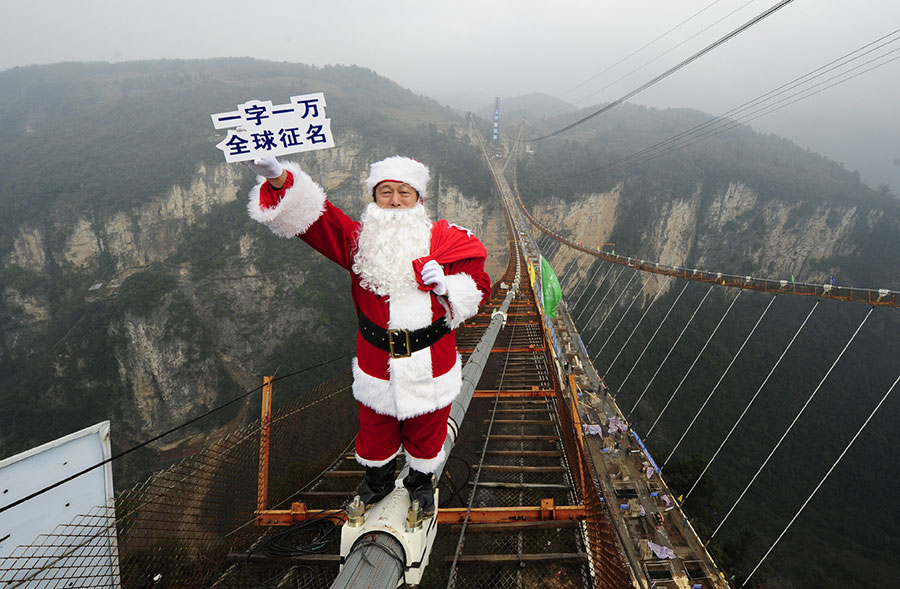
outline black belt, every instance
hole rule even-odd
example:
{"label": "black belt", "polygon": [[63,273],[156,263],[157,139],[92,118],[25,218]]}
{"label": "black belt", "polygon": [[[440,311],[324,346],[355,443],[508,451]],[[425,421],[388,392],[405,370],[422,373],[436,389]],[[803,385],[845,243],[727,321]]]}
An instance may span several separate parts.
{"label": "black belt", "polygon": [[429,347],[451,331],[442,317],[426,327],[411,331],[403,329],[386,329],[375,324],[363,314],[359,312],[359,330],[363,338],[375,347],[389,352],[391,358],[400,358],[409,357],[412,353]]}

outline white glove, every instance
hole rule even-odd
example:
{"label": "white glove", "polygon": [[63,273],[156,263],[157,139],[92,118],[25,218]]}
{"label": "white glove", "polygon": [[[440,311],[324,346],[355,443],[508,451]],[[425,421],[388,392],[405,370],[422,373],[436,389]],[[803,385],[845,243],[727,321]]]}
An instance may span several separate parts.
{"label": "white glove", "polygon": [[435,285],[433,291],[436,295],[441,296],[447,294],[446,278],[442,267],[434,260],[430,260],[423,266],[421,274],[423,281],[426,285],[431,284]]}
{"label": "white glove", "polygon": [[281,164],[273,157],[267,157],[265,158],[260,158],[245,162],[248,167],[255,173],[268,179],[274,179],[280,177],[283,171]]}

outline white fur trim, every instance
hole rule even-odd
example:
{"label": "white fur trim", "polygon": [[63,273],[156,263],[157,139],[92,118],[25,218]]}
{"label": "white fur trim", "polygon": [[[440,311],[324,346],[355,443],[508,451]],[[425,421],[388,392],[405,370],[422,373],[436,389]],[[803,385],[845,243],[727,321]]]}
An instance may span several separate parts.
{"label": "white fur trim", "polygon": [[413,353],[409,358],[389,358],[389,371],[395,405],[398,419],[404,419],[429,412],[440,406],[435,404],[433,390],[433,369],[430,347]]}
{"label": "white fur trim", "polygon": [[451,329],[455,329],[467,319],[475,315],[478,311],[479,306],[484,295],[478,288],[474,280],[468,273],[446,275],[447,295],[453,315],[447,318],[447,324]]}
{"label": "white fur trim", "polygon": [[368,460],[360,457],[358,453],[355,453],[355,458],[358,463],[364,466],[369,467],[380,467],[385,465],[398,456],[403,449],[401,444],[396,451],[392,455],[386,459],[382,460]]}
{"label": "white fur trim", "polygon": [[[432,377],[420,382],[415,388],[405,389],[395,385],[396,406],[398,419],[406,419],[427,413],[450,404],[454,401],[460,392],[462,380],[461,373],[462,362],[457,352],[455,364],[448,372],[440,376]],[[402,363],[404,359],[391,359],[392,380],[398,363]]]}
{"label": "white fur trim", "polygon": [[430,174],[428,167],[414,159],[400,156],[393,156],[371,164],[369,177],[365,181],[368,196],[373,196],[373,190],[380,182],[391,180],[407,183],[414,188],[423,200],[426,196],[426,189]]}
{"label": "white fur trim", "polygon": [[281,237],[293,237],[306,231],[324,213],[326,196],[324,189],[310,178],[296,163],[284,162],[283,167],[293,173],[294,182],[291,188],[287,189],[283,198],[277,206],[267,209],[261,209],[259,205],[259,195],[261,184],[265,179],[259,176],[260,183],[249,192],[248,211],[251,218],[268,226],[272,232]]}
{"label": "white fur trim", "polygon": [[414,330],[429,326],[432,322],[433,311],[432,313],[431,294],[417,288],[390,294],[389,299],[389,329],[403,329]]}
{"label": "white fur trim", "polygon": [[[390,359],[391,381],[381,379],[367,374],[359,368],[357,359],[353,359],[352,368],[354,379],[352,388],[354,398],[379,414],[390,415],[402,420],[425,414],[452,403],[459,393],[462,381],[461,374],[462,363],[458,353],[453,367],[445,374],[435,377],[431,376],[430,350],[426,349],[415,353],[410,358]],[[429,370],[427,374],[420,369],[425,362],[421,355],[428,355],[427,366]],[[402,385],[396,381],[402,380]]]}
{"label": "white fur trim", "polygon": [[396,416],[397,412],[390,381],[371,376],[361,370],[358,365],[358,359],[354,358],[352,362],[353,383],[352,390],[354,398],[377,413],[384,415]]}
{"label": "white fur trim", "polygon": [[443,464],[446,454],[445,449],[442,447],[440,451],[436,457],[428,459],[417,458],[410,455],[408,451],[406,452],[407,458],[407,463],[411,469],[428,474],[434,473],[439,465]]}

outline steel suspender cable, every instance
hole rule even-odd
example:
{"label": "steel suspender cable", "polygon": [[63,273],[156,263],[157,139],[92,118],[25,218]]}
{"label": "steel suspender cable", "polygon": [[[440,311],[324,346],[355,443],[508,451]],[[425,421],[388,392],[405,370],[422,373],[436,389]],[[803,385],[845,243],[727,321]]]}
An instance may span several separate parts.
{"label": "steel suspender cable", "polygon": [[547,259],[551,256],[550,252],[556,242],[552,238],[548,236],[545,241],[546,245],[545,246],[541,246],[539,254]]}
{"label": "steel suspender cable", "polygon": [[700,350],[692,363],[671,395],[651,426],[644,436],[645,441],[647,439],[673,400],[699,360],[702,355],[728,315],[743,291],[739,290],[735,296]]}
{"label": "steel suspender cable", "polygon": [[554,241],[552,245],[556,247],[553,251],[552,256],[553,259],[552,262],[554,265],[558,261],[555,259],[559,257],[562,250],[562,242]]}
{"label": "steel suspender cable", "polygon": [[636,269],[633,273],[631,278],[622,290],[607,312],[604,316],[588,343],[588,347],[607,320],[625,293],[626,293],[629,286],[640,273]]}
{"label": "steel suspender cable", "polygon": [[650,387],[659,373],[661,369],[673,352],[675,348],[695,317],[697,313],[707,299],[713,288],[711,284],[691,316],[684,326],[676,339],[673,343],[669,351],[663,360],[658,366],[656,370],[639,397],[627,415],[631,415]]}
{"label": "steel suspender cable", "polygon": [[639,287],[635,295],[615,326],[606,339],[595,357],[595,361],[598,360],[603,351],[633,306],[638,299],[643,293],[643,288]]}
{"label": "steel suspender cable", "polygon": [[690,281],[685,281],[683,288],[675,299],[667,312],[648,341],[641,353],[633,364],[625,378],[619,386],[617,390],[621,391],[637,365],[642,358],[649,347],[651,345],[662,326],[666,321],[677,303],[685,292],[687,287],[690,283]]}
{"label": "steel suspender cable", "polygon": [[[603,303],[611,292],[612,292],[616,284],[623,274],[626,268],[623,265],[620,270],[610,287],[601,299],[601,301],[594,307],[594,311],[588,319],[585,325],[585,330],[597,313],[603,306]],[[590,299],[585,306],[585,310],[589,307]],[[591,298],[593,298],[593,294]],[[599,291],[599,285],[598,288]]]}
{"label": "steel suspender cable", "polygon": [[[608,374],[622,353],[653,306],[658,299],[663,290],[663,286],[660,285],[651,301],[635,325],[625,342],[620,346],[619,351],[613,360],[604,372],[604,374]],[[666,278],[665,285],[671,282],[672,276]]]}
{"label": "steel suspender cable", "polygon": [[574,268],[577,268],[577,263],[571,263],[568,268],[565,272],[562,278],[559,282],[560,282],[561,287],[562,289],[562,284],[568,277]]}
{"label": "steel suspender cable", "polygon": [[[601,280],[597,285],[591,296],[588,300],[583,308],[579,313],[577,317],[574,319],[573,323],[579,319],[586,309],[590,307],[590,303],[608,276],[609,274],[616,265],[611,263],[607,271],[604,276]],[[624,270],[623,266],[623,270],[620,271],[613,283],[613,286],[618,279],[618,278]],[[582,297],[584,293],[583,291]]]}
{"label": "steel suspender cable", "polygon": [[587,116],[559,130],[534,138],[529,138],[524,141],[538,141],[557,135],[577,126],[619,105],[674,73],[756,24],[793,1],[794,0],[783,0],[691,56],[660,74],[636,89]]}
{"label": "steel suspender cable", "polygon": [[[583,275],[578,281],[571,289],[572,298],[574,298],[574,293],[577,291],[581,284],[585,279],[587,275]],[[570,307],[567,302],[567,309],[570,313],[574,311],[574,306]],[[566,296],[568,297],[568,293]],[[573,279],[574,281],[574,276]]]}
{"label": "steel suspender cable", "polygon": [[821,300],[817,300],[789,342],[786,347],[765,378],[736,421],[698,477],[689,490],[685,495],[685,500],[689,497],[718,455],[747,412],[785,356],[790,349],[804,327],[821,302]]}
{"label": "steel suspender cable", "polygon": [[[704,140],[728,131],[734,128],[781,109],[857,77],[872,70],[897,60],[900,56],[897,56],[813,92],[809,92],[810,88],[805,89],[766,106],[760,108],[736,120],[718,121],[723,124],[702,134],[696,135],[648,156],[628,161],[623,164],[602,171],[609,173],[627,167],[649,161],[687,147]],[[848,73],[843,72],[812,87],[817,87]],[[852,69],[858,69],[884,56],[880,56]],[[889,53],[900,51],[899,47]],[[801,95],[805,92],[809,94]]]}
{"label": "steel suspender cable", "polygon": [[750,573],[741,586],[744,587],[762,563],[768,556],[817,492],[821,486],[857,439],[860,434],[890,394],[900,381],[900,375],[894,382],[865,420],[851,440],[844,448],[838,457],[814,489],[795,514],[787,525]]}
{"label": "steel suspender cable", "polygon": [[750,339],[753,335],[777,297],[777,294],[770,299],[770,301],[741,345],[709,394],[706,398],[685,430],[663,463],[664,468],[670,459],[693,426],[700,414],[713,396],[722,382]]}
{"label": "steel suspender cable", "polygon": [[[573,269],[577,269],[578,263],[574,260],[570,264],[563,277],[560,281],[561,287],[562,289],[562,284],[564,281],[568,283],[566,289],[574,292],[574,288],[569,288],[570,284],[570,280],[574,279],[574,276],[570,279]],[[580,283],[580,281],[575,283],[576,288]]]}
{"label": "steel suspender cable", "polygon": [[869,310],[856,330],[845,345],[817,386],[806,401],[776,444],[752,478],[725,516],[711,535],[710,540],[715,536],[761,472],[767,464],[815,396],[853,341],[872,313],[875,307],[873,306]]}
{"label": "steel suspender cable", "polygon": [[[597,265],[597,269],[595,270],[588,283],[583,290],[576,301],[573,307],[573,311],[578,305],[586,292],[591,288],[594,283],[596,276],[603,267],[603,263],[601,260]],[[612,267],[610,264],[610,271]],[[609,269],[607,273],[608,276]],[[604,280],[606,276],[605,274]]]}
{"label": "steel suspender cable", "polygon": [[551,256],[553,258],[552,263],[556,264],[556,259],[559,255],[562,248],[562,243],[555,240],[551,243],[550,247],[552,250],[552,254],[546,258],[550,261]]}

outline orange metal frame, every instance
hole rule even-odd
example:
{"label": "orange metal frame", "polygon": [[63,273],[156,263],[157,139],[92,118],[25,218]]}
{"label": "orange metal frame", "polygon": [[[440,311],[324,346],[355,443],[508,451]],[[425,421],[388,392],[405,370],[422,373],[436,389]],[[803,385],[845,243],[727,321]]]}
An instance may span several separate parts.
{"label": "orange metal frame", "polygon": [[576,439],[580,452],[578,452],[578,466],[580,478],[582,493],[584,492],[585,484],[585,470],[582,458],[582,454],[584,451],[584,446],[580,416],[578,409],[576,378],[574,374],[568,374],[568,381],[571,404],[572,417],[576,434]]}
{"label": "orange metal frame", "polygon": [[[552,390],[548,390],[534,389],[536,390],[500,391],[499,396],[502,397],[556,397],[556,391]],[[496,390],[476,390],[473,396],[477,398],[490,397],[494,397],[498,394]]]}
{"label": "orange metal frame", "polygon": [[[468,523],[507,523],[514,522],[537,521],[579,520],[585,518],[585,509],[583,505],[569,506],[555,506],[553,498],[541,499],[541,506],[496,507],[488,508],[470,509],[468,517]],[[462,523],[466,518],[467,508],[444,508],[437,510],[438,524]]]}
{"label": "orange metal frame", "polygon": [[[497,507],[473,509],[468,512],[468,522],[473,524],[484,523],[508,523],[542,521],[583,520],[586,516],[584,505],[568,506],[555,506],[553,498],[542,499],[540,506]],[[257,514],[256,524],[264,526],[287,526],[307,520],[328,517],[346,521],[346,512],[339,509],[307,509],[306,503],[293,503],[290,510],[266,510]],[[439,524],[458,524],[466,520],[467,508],[440,508],[436,516]]]}
{"label": "orange metal frame", "polygon": [[260,440],[257,507],[257,512],[265,512],[267,503],[268,485],[269,448],[271,421],[271,405],[273,386],[273,376],[263,376],[262,403],[260,429]]}

